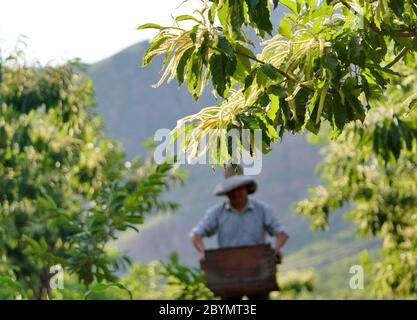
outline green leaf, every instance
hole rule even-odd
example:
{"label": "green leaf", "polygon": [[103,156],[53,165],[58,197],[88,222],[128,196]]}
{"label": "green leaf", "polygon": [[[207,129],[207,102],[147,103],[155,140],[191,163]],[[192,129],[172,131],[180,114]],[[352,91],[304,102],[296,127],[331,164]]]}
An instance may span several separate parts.
{"label": "green leaf", "polygon": [[244,11],[245,11],[244,2],[240,0],[228,0],[230,1],[225,1],[225,3],[224,7],[226,7],[226,3],[228,3],[228,10],[227,17],[226,19],[230,21],[231,28],[233,32],[230,36],[235,39],[239,37],[242,33],[242,29],[241,31],[242,26],[245,22],[245,18]]}
{"label": "green leaf", "polygon": [[37,202],[42,210],[49,211],[54,211],[58,210],[57,204],[56,203],[53,198],[48,195],[43,195],[45,196],[38,196],[37,198]]}
{"label": "green leaf", "polygon": [[126,288],[123,284],[119,283],[96,283],[91,286],[91,288],[86,292],[85,292],[84,296],[86,299],[93,293],[97,293],[102,292],[112,287],[116,287],[127,292],[131,301],[133,298],[131,291]]}
{"label": "green leaf", "polygon": [[234,50],[232,46],[228,40],[223,36],[219,36],[217,40],[216,47],[218,49],[223,52],[226,56],[231,57],[234,55]]}
{"label": "green leaf", "polygon": [[178,83],[180,87],[183,84],[184,80],[184,75],[186,71],[186,67],[190,57],[194,49],[193,48],[189,48],[182,56],[178,64],[176,72]]}
{"label": "green leaf", "polygon": [[292,35],[292,29],[291,22],[287,19],[283,19],[281,22],[278,30],[279,34],[288,39],[291,39]]}
{"label": "green leaf", "polygon": [[303,132],[309,123],[313,123],[316,124],[310,119],[314,119],[314,118],[317,114],[316,106],[318,101],[320,97],[320,91],[318,90],[316,90],[308,103],[307,108],[307,114],[305,118],[304,123],[301,129]]}
{"label": "green leaf", "polygon": [[40,253],[42,250],[41,245],[36,241],[30,237],[26,235],[23,235],[22,239],[29,244],[29,245],[34,252],[35,253]]}
{"label": "green leaf", "polygon": [[310,9],[314,8],[315,4],[316,4],[317,0],[308,0],[305,2],[309,9]]}
{"label": "green leaf", "polygon": [[184,14],[186,15],[181,15],[175,18],[176,22],[179,22],[188,20],[192,20],[198,23],[201,23],[198,19],[191,15],[190,15]]}
{"label": "green leaf", "polygon": [[0,284],[5,285],[9,287],[14,289],[15,290],[21,290],[21,288],[20,284],[16,281],[15,281],[9,277],[5,276],[0,276]]}
{"label": "green leaf", "polygon": [[350,93],[345,91],[345,96],[347,99],[354,117],[353,120],[359,119],[362,123],[365,119],[365,111],[363,106],[357,97],[356,97]]}
{"label": "green leaf", "polygon": [[394,12],[398,17],[401,17],[403,15],[404,11],[404,1],[392,0],[390,1],[389,2],[389,6]]}
{"label": "green leaf", "polygon": [[330,84],[328,83],[323,83],[323,88],[322,86],[320,94],[319,105],[317,111],[316,119],[315,123],[318,124],[320,120],[321,115],[323,111],[324,105],[326,100],[327,94]]}
{"label": "green leaf", "polygon": [[335,137],[340,134],[344,127],[347,121],[348,116],[347,115],[347,106],[342,104],[341,98],[339,93],[336,91],[334,91],[329,94],[329,96],[332,115],[333,133]]}
{"label": "green leaf", "polygon": [[287,97],[287,93],[286,89],[281,86],[277,85],[273,85],[268,88],[268,94],[276,95],[277,96],[281,98],[285,98]]}
{"label": "green leaf", "polygon": [[281,77],[281,76],[276,69],[272,64],[262,64],[260,68],[261,71],[272,80],[276,80],[276,79]]}
{"label": "green leaf", "polygon": [[193,43],[196,43],[197,41],[197,32],[199,28],[199,25],[195,25],[192,29],[191,27],[190,34],[190,38],[192,39]]}
{"label": "green leaf", "polygon": [[155,57],[155,55],[152,55],[148,56],[149,53],[161,47],[163,43],[165,43],[169,36],[164,36],[166,37],[161,37],[161,38],[155,41],[152,41],[149,46],[143,57],[143,66],[145,66],[149,64]]}
{"label": "green leaf", "polygon": [[388,142],[388,146],[393,155],[394,155],[395,159],[398,159],[400,155],[401,151],[401,142],[400,133],[398,128],[396,125],[392,125],[390,132],[389,130]]}
{"label": "green leaf", "polygon": [[254,58],[255,56],[255,54],[249,49],[243,45],[238,42],[236,44],[236,53],[242,55],[244,55],[248,57]]}
{"label": "green leaf", "polygon": [[222,97],[224,97],[225,92],[227,83],[227,79],[226,79],[224,62],[223,55],[215,53],[213,53],[210,58],[209,61],[210,69],[212,77],[212,80],[214,88],[218,94]]}
{"label": "green leaf", "polygon": [[249,56],[250,57],[254,56],[253,52],[241,44],[237,42],[235,52],[236,52],[237,64],[236,70],[238,74],[239,78],[239,80],[243,85],[244,83],[245,85],[247,76],[251,73],[252,69],[252,67]]}
{"label": "green leaf", "polygon": [[277,112],[279,108],[279,97],[275,95],[269,95],[270,103],[269,108],[267,112],[267,117],[270,119],[274,121],[276,117]]}
{"label": "green leaf", "polygon": [[415,99],[411,101],[409,105],[409,110],[410,112],[417,108],[417,99]]}
{"label": "green leaf", "polygon": [[217,3],[213,3],[210,8],[208,12],[208,18],[210,23],[213,24],[214,24],[215,19],[218,6]]}
{"label": "green leaf", "polygon": [[297,5],[294,1],[290,0],[280,0],[279,2],[285,6],[289,9],[295,14],[297,14]]}
{"label": "green leaf", "polygon": [[233,77],[239,81],[239,82],[244,83],[246,78],[250,73],[251,69],[251,64],[249,58],[239,55],[237,55],[237,61],[236,70],[233,76]]}
{"label": "green leaf", "polygon": [[251,15],[259,3],[261,1],[259,0],[245,0],[248,6],[248,8]]}
{"label": "green leaf", "polygon": [[230,84],[231,80],[231,76],[232,78],[234,74],[235,76],[237,65],[237,60],[235,56],[233,56],[232,59],[227,59],[226,57],[227,62],[226,63],[226,71],[227,83]]}
{"label": "green leaf", "polygon": [[145,23],[147,24],[140,25],[137,29],[137,30],[150,29],[162,29],[162,26],[158,24],[152,23]]}
{"label": "green leaf", "polygon": [[300,13],[302,10],[305,0],[296,0],[297,9],[297,13]]}
{"label": "green leaf", "polygon": [[265,72],[260,68],[259,68],[257,73],[256,74],[256,81],[258,86],[263,89],[264,87],[265,89],[267,85],[269,81],[270,81],[269,76],[267,76]]}
{"label": "green leaf", "polygon": [[273,30],[272,24],[270,19],[271,17],[270,7],[269,0],[261,0],[257,5],[255,10],[251,11],[249,16],[252,23],[260,32],[262,37],[264,32],[267,32],[268,34],[272,34],[272,28]]}
{"label": "green leaf", "polygon": [[232,30],[232,26],[228,17],[229,8],[229,4],[228,1],[224,1],[222,6],[219,6],[217,14],[219,20],[222,27],[223,31],[224,34],[230,37],[231,35]]}
{"label": "green leaf", "polygon": [[188,71],[187,75],[188,89],[189,91],[192,95],[195,100],[198,100],[201,94],[202,90],[201,83],[202,85],[202,73],[203,67],[202,58],[198,54],[194,54],[189,60],[187,67]]}

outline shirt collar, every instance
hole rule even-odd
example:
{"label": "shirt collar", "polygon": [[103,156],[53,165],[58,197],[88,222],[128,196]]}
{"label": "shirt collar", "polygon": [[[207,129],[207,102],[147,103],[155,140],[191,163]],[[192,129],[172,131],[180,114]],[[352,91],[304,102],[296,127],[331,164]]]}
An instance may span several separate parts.
{"label": "shirt collar", "polygon": [[[252,200],[248,198],[247,203],[245,207],[242,212],[246,212],[248,210],[253,210],[254,208],[254,206]],[[229,211],[232,211],[233,209],[231,205],[229,200],[227,200],[224,205],[225,209]]]}

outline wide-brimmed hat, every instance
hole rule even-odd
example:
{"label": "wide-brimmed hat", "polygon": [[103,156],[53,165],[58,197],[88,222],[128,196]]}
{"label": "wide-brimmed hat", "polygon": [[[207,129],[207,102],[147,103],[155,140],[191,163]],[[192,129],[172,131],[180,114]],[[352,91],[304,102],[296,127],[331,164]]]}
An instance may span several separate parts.
{"label": "wide-brimmed hat", "polygon": [[214,195],[218,196],[225,195],[229,192],[239,187],[243,186],[247,186],[248,190],[248,194],[252,194],[256,192],[257,184],[253,177],[249,176],[243,175],[243,167],[239,166],[234,167],[230,165],[225,169],[225,180],[220,183],[215,187],[214,191]]}

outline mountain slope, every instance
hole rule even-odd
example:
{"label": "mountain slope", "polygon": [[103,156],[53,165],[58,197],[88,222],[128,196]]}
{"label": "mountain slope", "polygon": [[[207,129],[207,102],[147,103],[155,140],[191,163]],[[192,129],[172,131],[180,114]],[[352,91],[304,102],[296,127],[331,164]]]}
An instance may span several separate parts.
{"label": "mountain slope", "polygon": [[157,129],[174,127],[178,119],[189,114],[198,112],[200,107],[213,103],[210,95],[206,91],[197,105],[184,89],[178,89],[175,83],[161,85],[158,89],[151,88],[158,80],[160,76],[161,59],[157,58],[146,70],[141,67],[141,58],[147,48],[147,42],[141,42],[126,49],[109,58],[92,65],[88,69],[89,74],[93,77],[98,107],[98,111],[103,117],[110,135],[121,141],[130,157],[145,151],[142,145],[143,140],[152,136]]}

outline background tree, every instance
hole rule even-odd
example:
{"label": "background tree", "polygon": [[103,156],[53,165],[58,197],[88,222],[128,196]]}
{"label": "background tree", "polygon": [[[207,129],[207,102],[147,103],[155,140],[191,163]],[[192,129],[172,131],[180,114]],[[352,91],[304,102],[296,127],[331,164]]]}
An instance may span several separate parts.
{"label": "background tree", "polygon": [[377,262],[370,269],[374,274],[373,288],[376,296],[385,298],[402,297],[417,297],[417,273],[416,269],[417,253],[417,127],[415,101],[417,67],[409,68],[402,64],[397,69],[404,76],[400,79],[394,78],[384,97],[373,102],[379,107],[371,111],[363,125],[357,124],[349,125],[339,138],[332,142],[324,138],[320,142],[324,144],[322,151],[325,160],[318,166],[324,184],[310,190],[310,197],[298,203],[298,211],[303,214],[312,218],[312,228],[325,228],[328,223],[329,214],[346,205],[351,206],[347,216],[359,225],[359,234],[377,236],[383,238],[383,245]]}
{"label": "background tree", "polygon": [[0,284],[13,288],[12,294],[18,293],[25,298],[45,298],[49,292],[50,267],[59,263],[88,288],[95,283],[112,283],[118,280],[114,273],[128,263],[129,259],[123,253],[109,253],[106,246],[117,237],[118,233],[143,223],[146,214],[162,209],[175,209],[175,204],[161,200],[161,194],[171,183],[181,178],[168,164],[155,165],[150,158],[125,162],[123,151],[116,142],[106,137],[100,118],[95,115],[92,82],[82,73],[78,62],[70,62],[63,65],[40,67],[27,65],[21,55],[6,57],[0,68],[0,257]]}

